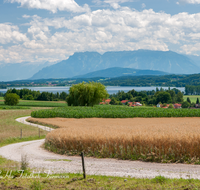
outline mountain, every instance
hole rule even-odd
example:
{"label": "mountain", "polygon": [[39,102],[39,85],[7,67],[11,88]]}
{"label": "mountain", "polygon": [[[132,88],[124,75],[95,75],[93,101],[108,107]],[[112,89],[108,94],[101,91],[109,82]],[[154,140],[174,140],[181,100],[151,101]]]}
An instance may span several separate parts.
{"label": "mountain", "polygon": [[52,63],[47,62],[45,63],[36,64],[22,63],[17,63],[9,64],[11,63],[4,64],[6,63],[0,64],[0,81],[5,81],[20,80],[30,78],[30,76],[32,76],[43,68],[46,67]]}
{"label": "mountain", "polygon": [[125,76],[133,76],[150,75],[165,75],[170,74],[165,72],[160,71],[150,70],[143,70],[127,68],[115,67],[112,68],[104,69],[105,70],[100,70],[88,73],[84,75],[81,75],[73,77],[74,78],[88,78],[103,77],[107,77],[111,78]]}
{"label": "mountain", "polygon": [[102,55],[96,52],[83,52],[75,53],[66,60],[64,60],[54,65],[44,68],[37,73],[32,76],[31,79],[35,79],[62,78],[70,78],[75,76],[82,75],[92,72],[104,69],[115,67],[119,67],[136,69],[149,70],[156,70],[170,73],[179,74],[190,74],[200,72],[200,68],[196,65],[194,63],[191,59],[186,56],[170,51],[162,51],[140,50],[135,51],[127,51],[111,52],[107,52]]}

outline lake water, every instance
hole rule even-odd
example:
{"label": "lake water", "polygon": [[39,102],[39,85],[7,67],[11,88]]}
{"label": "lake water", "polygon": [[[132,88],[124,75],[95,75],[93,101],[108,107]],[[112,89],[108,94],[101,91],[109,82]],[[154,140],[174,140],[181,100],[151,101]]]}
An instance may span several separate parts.
{"label": "lake water", "polygon": [[[139,92],[140,91],[147,91],[156,90],[156,87],[142,87],[126,86],[110,86],[106,87],[106,88],[109,94],[117,93],[118,91],[122,91],[127,92],[133,89]],[[68,93],[70,87],[26,87],[29,89],[42,92],[53,92],[51,93],[63,92],[63,91]],[[172,90],[172,88],[176,88],[180,90],[181,92],[185,92],[185,87],[170,87]],[[8,90],[6,89],[0,89],[0,92],[5,92]],[[163,89],[168,89],[168,87],[162,87]],[[23,89],[24,87],[20,88],[15,88],[18,89]],[[161,87],[157,87],[160,89]]]}

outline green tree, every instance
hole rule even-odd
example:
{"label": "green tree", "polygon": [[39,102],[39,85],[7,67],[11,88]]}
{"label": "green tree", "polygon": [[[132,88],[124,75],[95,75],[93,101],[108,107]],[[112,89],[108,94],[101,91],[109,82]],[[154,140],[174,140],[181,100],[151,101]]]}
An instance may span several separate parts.
{"label": "green tree", "polygon": [[190,105],[190,103],[186,101],[183,102],[181,107],[184,108],[188,108]]}
{"label": "green tree", "polygon": [[197,98],[196,103],[197,104],[199,104],[199,98]]}
{"label": "green tree", "polygon": [[69,95],[66,99],[69,106],[94,106],[95,104],[99,104],[102,100],[108,98],[109,94],[108,94],[106,89],[105,86],[100,83],[95,82],[91,82],[87,83],[83,82],[75,85],[72,85],[69,90]]}
{"label": "green tree", "polygon": [[116,98],[112,97],[110,103],[112,105],[118,105],[118,100],[117,102]]}
{"label": "green tree", "polygon": [[158,102],[165,103],[170,103],[172,101],[170,93],[163,91],[165,92],[160,91],[156,93],[156,105]]}
{"label": "green tree", "polygon": [[183,98],[183,94],[180,92],[178,92],[177,97],[177,102],[180,103],[184,101]]}
{"label": "green tree", "polygon": [[9,105],[13,106],[18,104],[19,102],[20,97],[16,94],[14,93],[6,93],[5,97],[4,95],[4,101],[5,99],[4,103],[7,105]]}
{"label": "green tree", "polygon": [[187,97],[187,101],[190,105],[191,103],[191,101],[189,97]]}
{"label": "green tree", "polygon": [[174,108],[173,104],[170,104],[168,108]]}

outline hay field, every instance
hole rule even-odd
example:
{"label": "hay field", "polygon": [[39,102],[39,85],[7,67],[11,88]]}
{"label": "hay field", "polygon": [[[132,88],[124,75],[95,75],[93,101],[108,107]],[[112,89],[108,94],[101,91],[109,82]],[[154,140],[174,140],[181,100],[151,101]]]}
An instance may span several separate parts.
{"label": "hay field", "polygon": [[62,118],[57,118],[39,119],[31,118],[35,121],[59,126],[60,128],[48,134],[46,138],[46,147],[51,150],[60,153],[74,155],[78,154],[83,150],[88,156],[117,158],[122,159],[138,160],[162,162],[200,163],[199,157],[200,153],[200,118],[127,118],[123,119],[101,118],[88,118],[84,119]]}

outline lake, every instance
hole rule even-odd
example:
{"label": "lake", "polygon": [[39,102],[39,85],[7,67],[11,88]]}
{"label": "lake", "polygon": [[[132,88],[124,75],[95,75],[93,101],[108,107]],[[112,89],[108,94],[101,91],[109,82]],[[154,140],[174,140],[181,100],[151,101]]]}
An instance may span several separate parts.
{"label": "lake", "polygon": [[[110,86],[106,87],[106,88],[109,94],[117,93],[118,91],[122,91],[127,92],[133,89],[139,92],[140,91],[147,91],[156,90],[156,87],[142,87],[126,86]],[[63,92],[63,91],[68,93],[70,87],[26,87],[26,88],[37,91],[44,92],[53,92],[51,93]],[[170,87],[172,90],[172,88],[176,88],[180,90],[181,92],[185,92],[185,87]],[[8,90],[6,89],[0,89],[0,92],[5,92]],[[163,89],[168,89],[168,87],[162,87]],[[15,88],[18,89],[23,89],[24,87],[20,88]],[[160,89],[161,87],[157,87]]]}

